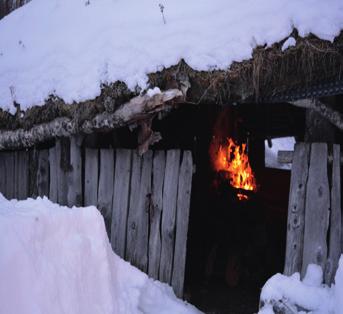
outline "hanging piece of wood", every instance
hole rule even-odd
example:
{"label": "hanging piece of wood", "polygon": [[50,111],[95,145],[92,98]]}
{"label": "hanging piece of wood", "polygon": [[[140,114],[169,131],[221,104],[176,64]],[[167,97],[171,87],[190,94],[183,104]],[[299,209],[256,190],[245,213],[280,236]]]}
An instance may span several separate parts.
{"label": "hanging piece of wood", "polygon": [[187,246],[187,239],[189,215],[191,192],[193,169],[192,153],[189,151],[184,151],[183,155],[183,159],[181,164],[179,177],[177,199],[176,228],[175,247],[173,268],[172,281],[172,286],[176,295],[180,298],[183,298],[183,293],[185,273]]}
{"label": "hanging piece of wood", "polygon": [[116,152],[115,175],[112,210],[111,239],[112,248],[120,257],[125,258],[126,241],[128,208],[129,206],[129,199],[130,177],[131,167],[132,151],[127,149],[117,149]]}
{"label": "hanging piece of wood", "polygon": [[174,255],[175,233],[176,218],[177,198],[178,181],[180,162],[180,150],[167,150],[165,176],[163,194],[163,209],[162,213],[161,236],[162,241],[161,244],[161,254],[159,276],[160,280],[166,283],[171,283],[172,275],[172,270]]}
{"label": "hanging piece of wood", "polygon": [[302,272],[302,276],[305,276],[308,264],[316,264],[322,267],[324,272],[327,256],[327,245],[326,241],[327,237],[328,223],[330,200],[330,194],[327,169],[327,165],[328,151],[327,144],[321,143],[313,143],[311,146],[309,171],[306,194],[305,218],[304,242]]}
{"label": "hanging piece of wood", "polygon": [[333,145],[333,159],[332,172],[331,197],[330,220],[330,232],[329,237],[328,258],[325,271],[325,283],[329,284],[329,285],[333,283],[337,268],[338,268],[338,263],[342,250],[341,244],[342,228],[341,205],[341,182],[340,159],[340,145]]}
{"label": "hanging piece of wood", "polygon": [[94,205],[92,206],[97,206],[98,200],[97,195],[98,197],[98,150],[94,149],[86,148],[85,153],[85,159],[84,182],[84,205],[87,206]]}
{"label": "hanging piece of wood", "polygon": [[178,89],[171,89],[152,96],[147,94],[133,98],[128,102],[120,106],[114,113],[104,112],[98,114],[92,120],[88,120],[79,125],[78,119],[73,119],[65,117],[60,117],[48,122],[33,126],[30,130],[19,129],[12,131],[2,131],[0,134],[0,150],[9,149],[15,149],[29,147],[41,142],[60,137],[67,137],[71,135],[82,133],[91,133],[97,130],[112,129],[147,119],[159,112],[163,111],[167,111],[182,103],[183,97],[182,91]]}
{"label": "hanging piece of wood", "polygon": [[111,221],[112,215],[112,201],[113,195],[114,173],[114,149],[100,149],[100,171],[99,176],[98,199],[98,208],[104,217],[107,232],[110,234]]}
{"label": "hanging piece of wood", "polygon": [[49,197],[49,183],[50,179],[49,172],[49,150],[45,149],[43,150],[38,151],[38,159],[37,180],[37,184],[38,196],[42,197],[45,196]]}
{"label": "hanging piece of wood", "polygon": [[288,210],[287,227],[287,235],[284,274],[288,276],[296,272],[300,272],[302,267],[303,249],[305,218],[305,208],[306,186],[307,180],[308,178],[309,164],[310,144],[304,143],[297,143],[295,146],[294,161],[292,165]]}
{"label": "hanging piece of wood", "polygon": [[155,279],[158,279],[161,253],[161,218],[163,202],[163,184],[165,172],[165,168],[166,158],[164,151],[156,151],[153,160],[153,172],[152,191],[150,211],[150,224],[149,247],[149,264],[148,275]]}

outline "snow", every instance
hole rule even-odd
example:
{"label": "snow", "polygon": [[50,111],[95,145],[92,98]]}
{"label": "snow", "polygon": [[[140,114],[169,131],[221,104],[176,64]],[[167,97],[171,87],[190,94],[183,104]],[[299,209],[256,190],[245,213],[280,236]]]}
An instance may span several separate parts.
{"label": "snow", "polygon": [[72,209],[54,204],[46,198],[29,199],[24,201],[6,200],[0,193],[0,313],[13,314],[26,313],[49,314],[134,314],[138,313],[161,314],[193,314],[200,313],[196,308],[176,298],[171,288],[165,284],[149,279],[146,275],[123,260],[113,253],[106,234],[103,218],[95,207],[78,208],[74,207]]}
{"label": "snow", "polygon": [[[147,88],[147,74],[177,64],[182,58],[195,70],[227,69],[233,61],[240,61],[251,58],[253,48],[257,45],[271,45],[288,37],[296,27],[301,37],[312,33],[323,39],[332,41],[343,28],[343,2],[339,0],[247,0],[243,1],[229,0],[139,0],[89,0],[61,0],[34,0],[0,20],[0,104],[2,108],[11,112],[15,112],[13,101],[19,102],[23,111],[34,105],[42,105],[49,95],[57,95],[67,103],[92,99],[100,94],[101,84],[123,80],[132,90],[136,87]],[[163,14],[166,21],[164,25],[160,4],[164,6]]]}
{"label": "snow", "polygon": [[[323,273],[321,267],[317,265],[309,265],[304,279],[301,282],[299,273],[296,273],[288,277],[280,274],[276,274],[267,281],[262,290],[261,295],[261,300],[266,304],[257,314],[273,314],[274,312],[271,303],[272,300],[286,300],[288,304],[297,306],[300,308],[308,310],[313,314],[343,314],[343,255],[342,255],[339,262],[339,267],[336,273],[335,280],[335,284],[332,284],[330,288],[326,285],[322,284],[323,278]],[[305,313],[299,310],[298,314]]]}
{"label": "snow", "polygon": [[295,139],[294,137],[283,137],[281,138],[275,138],[271,140],[272,144],[272,147],[269,147],[268,142],[269,141],[265,140],[265,167],[272,168],[288,170],[292,169],[291,168],[291,164],[287,164],[279,163],[277,157],[278,151],[294,151]]}
{"label": "snow", "polygon": [[296,45],[296,41],[294,37],[289,37],[283,44],[281,48],[282,51],[284,51],[290,47],[294,46]]}

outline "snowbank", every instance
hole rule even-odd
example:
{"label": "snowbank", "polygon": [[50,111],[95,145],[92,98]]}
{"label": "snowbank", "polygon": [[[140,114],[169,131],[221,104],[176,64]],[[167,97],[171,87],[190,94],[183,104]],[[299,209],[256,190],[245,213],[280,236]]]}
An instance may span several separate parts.
{"label": "snowbank", "polygon": [[317,265],[309,265],[307,272],[303,280],[301,282],[299,273],[296,273],[289,277],[279,274],[275,275],[267,281],[261,292],[261,300],[265,305],[257,314],[274,314],[273,305],[274,301],[282,301],[278,304],[285,305],[291,313],[306,313],[309,311],[313,314],[343,314],[343,254],[340,260],[338,269],[335,278],[335,284],[330,287],[326,285],[322,284],[323,279],[323,275],[321,267]]}
{"label": "snowbank", "polygon": [[118,257],[112,251],[106,233],[102,217],[95,207],[77,208],[72,209],[54,204],[46,198],[30,199],[23,201],[7,201],[0,193],[0,313],[13,314],[25,313],[46,314],[59,314],[63,313],[74,314],[121,314],[148,313],[157,314],[178,313],[183,314],[200,313],[196,308],[177,299],[169,286],[150,279],[143,273]]}
{"label": "snowbank", "polygon": [[[42,105],[48,95],[54,94],[62,98],[68,103],[94,98],[100,94],[100,84],[120,80],[126,82],[132,90],[136,85],[146,88],[147,74],[178,63],[182,57],[195,70],[227,69],[232,62],[250,58],[254,47],[265,44],[270,45],[289,36],[295,26],[302,37],[312,33],[323,39],[332,41],[343,28],[343,2],[339,0],[246,0],[242,1],[232,0],[138,0],[34,0],[0,21],[0,106],[14,113],[13,100],[21,104],[23,110],[34,105]],[[160,3],[164,6],[165,25],[163,20]]]}

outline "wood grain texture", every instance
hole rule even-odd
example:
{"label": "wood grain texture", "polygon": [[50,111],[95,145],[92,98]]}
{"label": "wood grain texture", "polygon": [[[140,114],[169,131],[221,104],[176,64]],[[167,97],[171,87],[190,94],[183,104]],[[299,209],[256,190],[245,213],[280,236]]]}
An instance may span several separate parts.
{"label": "wood grain texture", "polygon": [[117,149],[116,152],[115,177],[113,197],[112,208],[111,240],[112,248],[120,257],[125,258],[126,241],[127,225],[129,201],[130,175],[131,171],[131,167],[132,151],[125,149]]}
{"label": "wood grain texture", "polygon": [[50,180],[49,193],[49,197],[52,202],[57,202],[58,200],[58,185],[59,187],[58,180],[59,177],[58,172],[58,162],[56,146],[54,146],[49,149],[49,164]]}
{"label": "wood grain texture", "polygon": [[58,176],[57,180],[58,188],[57,186],[58,192],[58,203],[61,205],[68,205],[68,174],[70,159],[68,141],[65,141],[65,139],[57,139],[56,142],[56,154],[57,172],[57,176]]}
{"label": "wood grain texture", "polygon": [[15,196],[15,153],[13,152],[5,152],[4,154],[5,168],[5,197],[8,199],[13,199]]}
{"label": "wood grain texture", "polygon": [[114,149],[100,149],[100,169],[99,176],[98,199],[98,208],[104,217],[107,232],[110,234],[111,221],[112,215],[112,202],[113,196],[114,174]]}
{"label": "wood grain texture", "polygon": [[97,206],[98,202],[98,196],[99,164],[99,153],[98,149],[94,149],[86,148],[85,153],[85,157],[84,190],[84,205],[87,206],[94,205],[92,206]]}
{"label": "wood grain texture", "polygon": [[70,170],[68,173],[68,187],[67,198],[68,206],[83,206],[82,185],[82,167],[81,148],[80,146],[82,138],[78,136],[72,136],[70,139]]}
{"label": "wood grain texture", "polygon": [[152,151],[147,151],[142,158],[135,151],[133,154],[130,198],[130,202],[128,218],[127,239],[127,246],[126,255],[129,261],[134,265],[143,271],[147,273],[148,265],[148,247],[149,217],[149,213],[151,193],[151,182],[152,160]]}
{"label": "wood grain texture", "polygon": [[300,272],[302,267],[303,249],[305,218],[305,209],[306,187],[308,177],[309,165],[310,144],[304,143],[296,143],[292,167],[288,209],[287,230],[287,234],[286,249],[284,274],[288,276],[296,272]]}
{"label": "wood grain texture", "polygon": [[38,196],[42,197],[45,196],[49,197],[49,183],[50,179],[49,172],[49,150],[45,149],[43,150],[38,151],[38,159],[37,180],[37,186]]}
{"label": "wood grain texture", "polygon": [[190,205],[191,192],[193,169],[193,163],[191,151],[184,151],[180,171],[178,185],[177,202],[176,225],[175,247],[173,268],[172,281],[172,286],[176,295],[180,298],[183,298],[183,293],[185,273],[187,243],[188,226]]}
{"label": "wood grain texture", "polygon": [[5,154],[4,152],[0,152],[0,193],[4,195],[5,197],[6,176],[5,169]]}
{"label": "wood grain texture", "polygon": [[16,152],[16,167],[15,165],[16,180],[15,184],[16,190],[15,194],[17,199],[21,200],[26,199],[28,196],[29,170],[29,163],[28,165],[29,159],[28,152],[24,150],[25,151],[20,151]]}
{"label": "wood grain texture", "polygon": [[303,255],[302,275],[305,275],[308,265],[313,263],[321,266],[324,272],[327,256],[327,245],[326,240],[327,236],[330,199],[330,195],[327,168],[327,158],[328,154],[327,144],[321,143],[313,143],[311,147],[309,173],[306,195],[305,216],[304,244]]}
{"label": "wood grain texture", "polygon": [[333,283],[337,268],[339,259],[342,252],[341,242],[342,232],[342,226],[341,203],[341,182],[340,159],[340,145],[333,145],[333,154],[332,175],[331,194],[330,227],[329,242],[328,253],[328,257],[325,272],[325,283],[329,284],[329,285]]}
{"label": "wood grain texture", "polygon": [[153,162],[152,193],[149,220],[150,218],[149,250],[149,267],[148,272],[149,276],[155,279],[159,279],[159,270],[161,251],[161,232],[160,228],[161,224],[163,200],[163,186],[165,170],[166,157],[164,151],[156,151],[154,155]]}
{"label": "wood grain texture", "polygon": [[180,161],[180,150],[170,150],[167,151],[165,175],[163,193],[163,205],[161,231],[161,254],[159,276],[160,280],[167,283],[171,283],[174,254],[175,236],[176,215],[177,201],[177,195]]}

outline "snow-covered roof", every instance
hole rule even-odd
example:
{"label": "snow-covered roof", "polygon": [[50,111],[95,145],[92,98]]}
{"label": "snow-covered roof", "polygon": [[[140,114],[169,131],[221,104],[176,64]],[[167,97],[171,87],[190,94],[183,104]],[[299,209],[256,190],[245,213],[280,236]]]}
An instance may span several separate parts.
{"label": "snow-covered roof", "polygon": [[288,37],[295,27],[303,38],[311,33],[322,39],[333,41],[343,28],[343,2],[339,0],[241,0],[162,0],[32,0],[31,2],[7,16],[0,21],[0,107],[11,112],[15,112],[14,101],[20,104],[23,110],[36,105],[42,105],[49,95],[56,95],[67,103],[78,102],[94,98],[101,93],[101,85],[117,81],[124,81],[131,90],[138,86],[146,88],[148,74],[176,64],[182,59],[195,70],[227,69],[234,61],[240,61],[251,58],[253,49],[259,45],[270,45]]}

